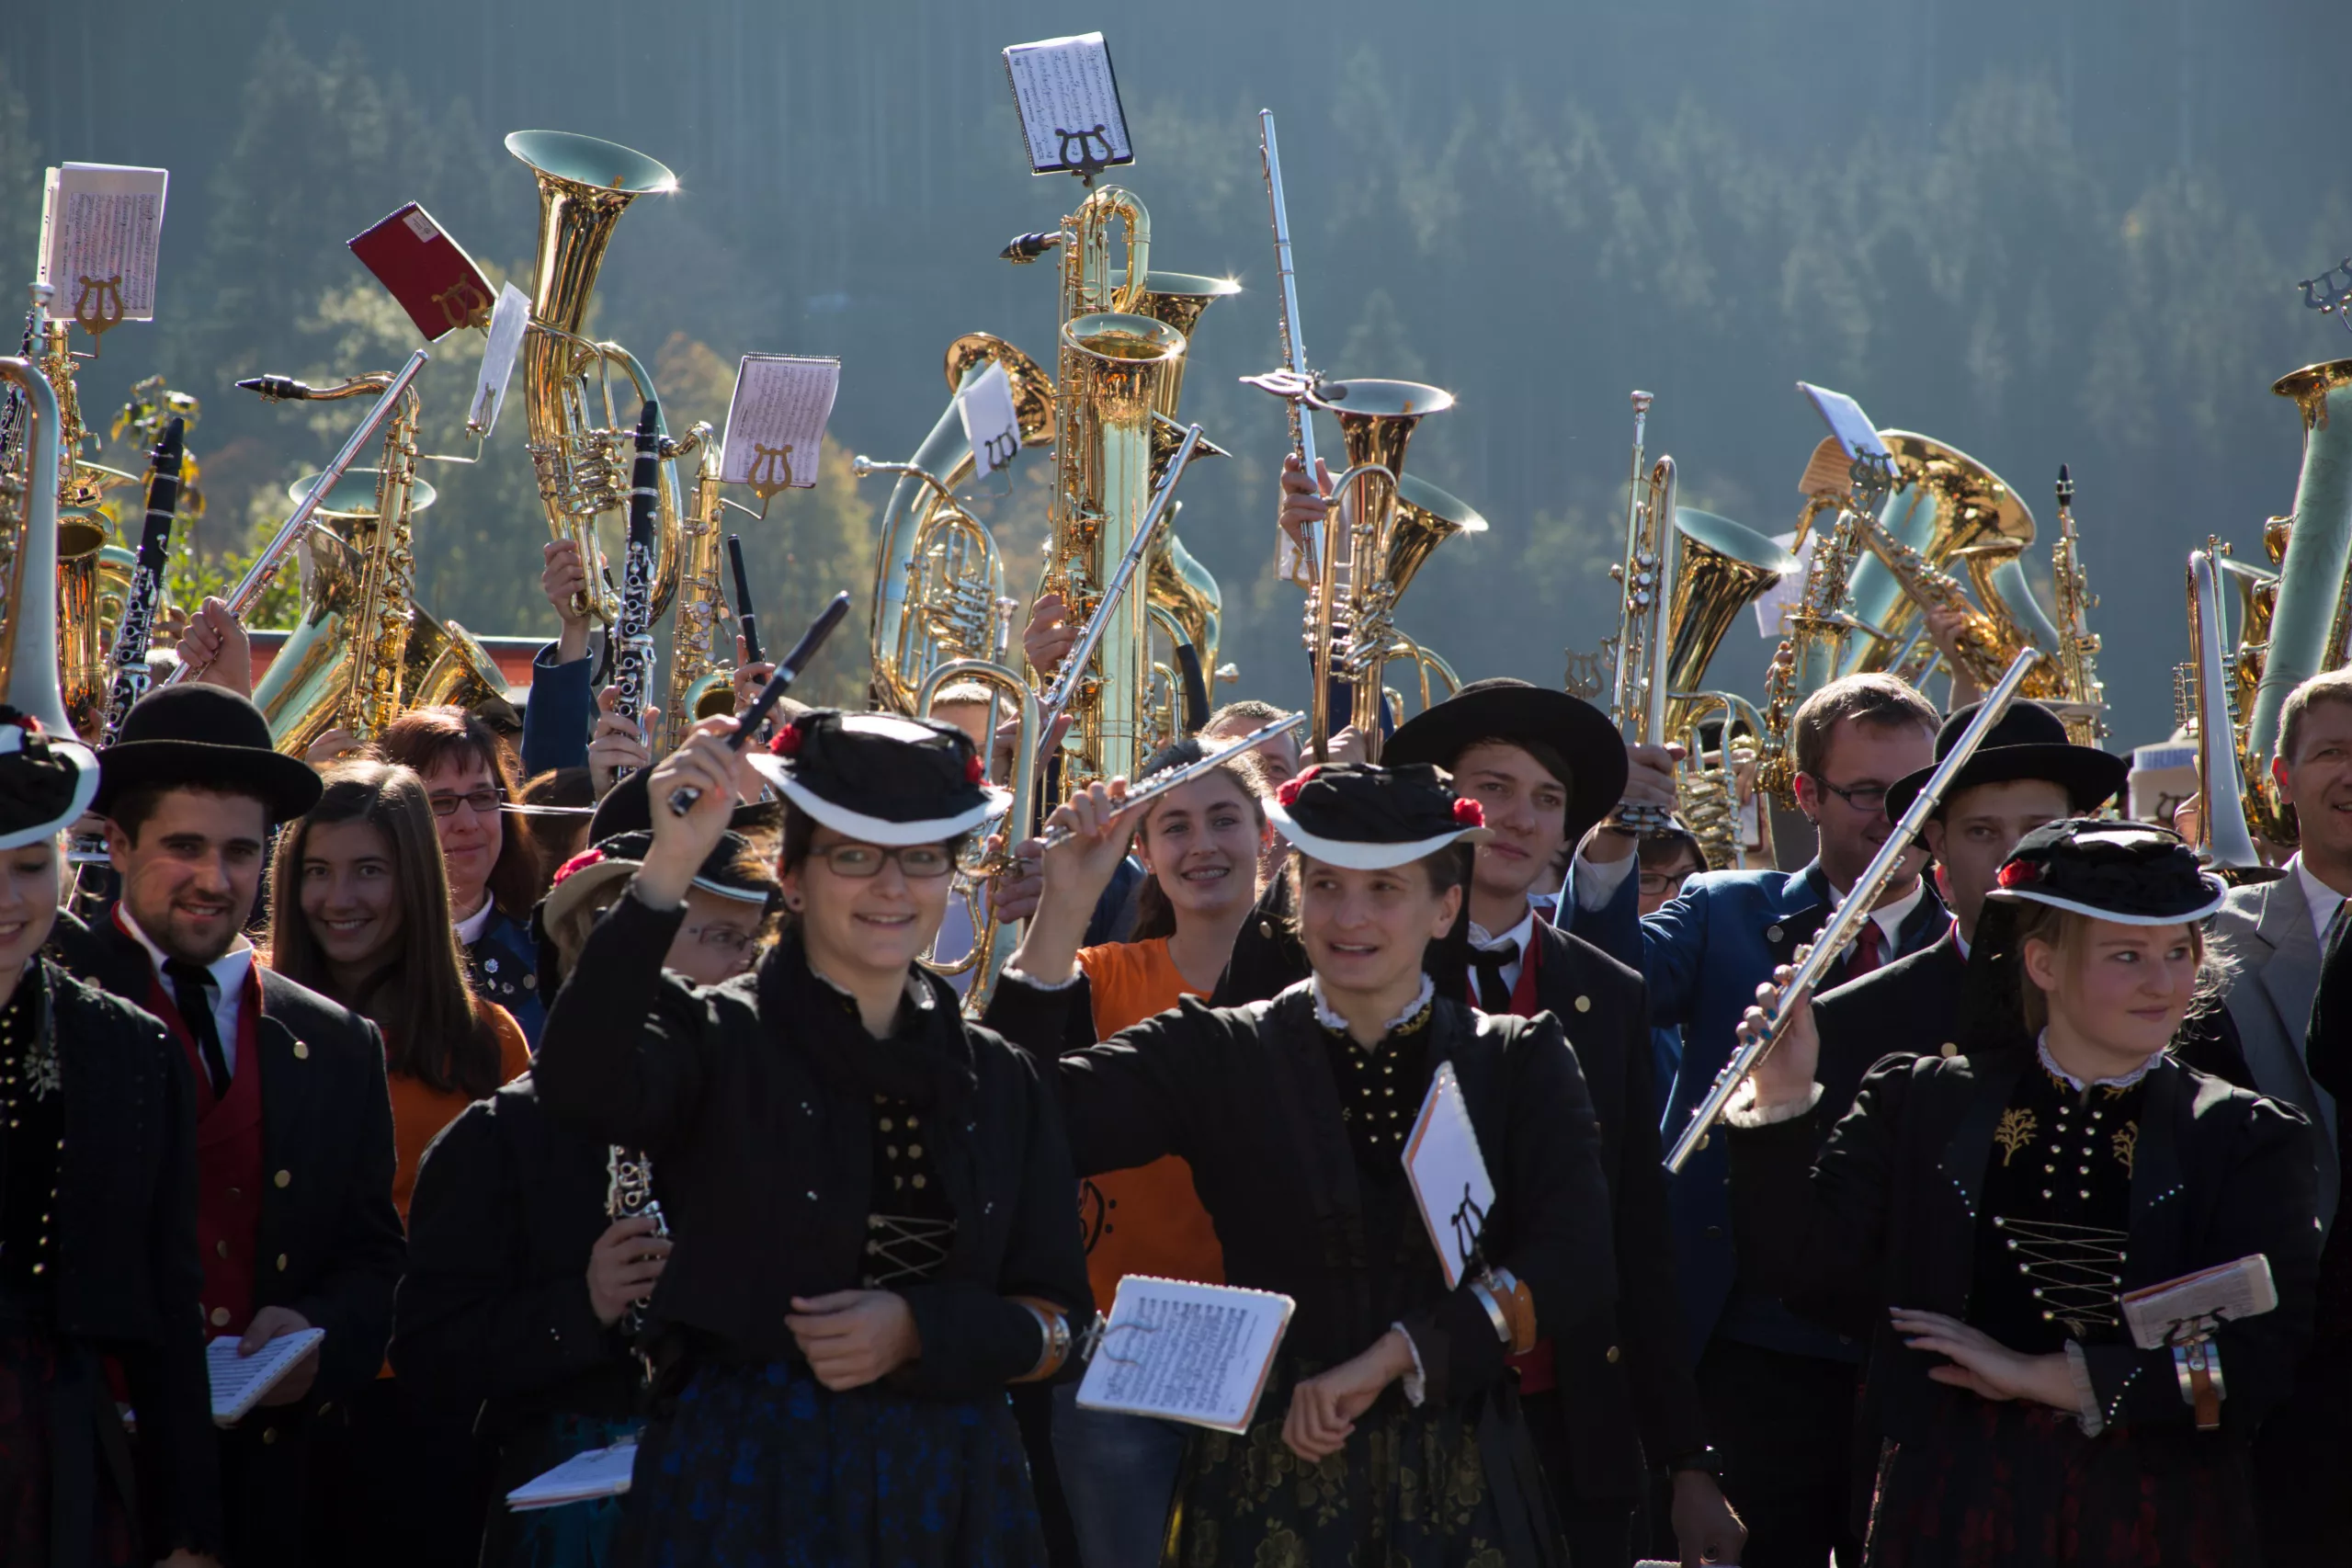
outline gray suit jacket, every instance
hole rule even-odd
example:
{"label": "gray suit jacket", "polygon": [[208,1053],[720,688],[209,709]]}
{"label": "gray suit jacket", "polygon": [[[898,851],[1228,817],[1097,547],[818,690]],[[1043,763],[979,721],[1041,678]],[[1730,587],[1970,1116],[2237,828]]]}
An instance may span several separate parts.
{"label": "gray suit jacket", "polygon": [[2226,1000],[2257,1089],[2302,1109],[2312,1121],[2319,1178],[2319,1217],[2324,1227],[2333,1221],[2339,1187],[2335,1098],[2312,1082],[2306,1069],[2305,1040],[2323,955],[2300,880],[2292,871],[2274,881],[2233,889],[2224,906],[2213,918],[2210,937],[2234,968]]}

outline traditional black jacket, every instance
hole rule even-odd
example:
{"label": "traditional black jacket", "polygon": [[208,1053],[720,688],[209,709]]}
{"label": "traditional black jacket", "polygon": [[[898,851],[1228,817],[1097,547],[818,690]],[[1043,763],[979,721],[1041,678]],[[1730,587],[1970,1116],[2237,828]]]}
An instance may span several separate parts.
{"label": "traditional black jacket", "polygon": [[[1926,1376],[1943,1358],[1903,1346],[1885,1315],[1892,1304],[1968,1319],[1977,1297],[1978,1223],[1997,1131],[2022,1073],[2040,1070],[2030,1049],[1883,1061],[1869,1072],[1815,1166],[1816,1131],[1811,1118],[1730,1131],[1733,1206],[1741,1265],[1798,1311],[1848,1333],[1872,1335],[1869,1380],[1884,1435],[1898,1443],[1919,1439],[1937,1385]],[[2312,1164],[2302,1118],[2293,1109],[2199,1073],[2166,1055],[2147,1073],[2130,1162],[2127,1253],[2121,1289],[2128,1291],[2260,1252],[2267,1256],[2280,1302],[2275,1312],[2223,1326],[2217,1336],[2228,1396],[2222,1406],[2222,1433],[2243,1445],[2291,1386],[2297,1360],[2310,1336],[2318,1255]],[[2126,1340],[2085,1349],[2090,1381],[2106,1422],[2181,1434],[2193,1425],[2168,1350],[2139,1351]]]}
{"label": "traditional black jacket", "polygon": [[[858,1287],[866,1268],[873,1182],[874,1097],[823,1050],[828,1025],[812,1011],[842,1000],[812,973],[798,941],[779,942],[753,973],[705,990],[660,968],[685,911],[652,909],[631,892],[597,924],[551,1009],[533,1077],[544,1107],[587,1137],[646,1152],[676,1246],[652,1300],[648,1326],[685,1330],[731,1356],[781,1360],[798,1356],[785,1321],[791,1299]],[[858,1044],[919,1050],[933,1067],[937,1101],[929,1152],[957,1222],[951,1249],[937,1277],[902,1289],[920,1332],[922,1358],[894,1376],[905,1392],[955,1400],[983,1396],[1030,1370],[1041,1351],[1037,1321],[1009,1296],[1032,1295],[1059,1303],[1082,1324],[1091,1301],[1074,1206],[1076,1179],[1050,1092],[1028,1059],[986,1029],[961,1022],[951,989],[922,974],[930,1006],[921,1038]]]}
{"label": "traditional black jacket", "polygon": [[404,1384],[432,1401],[480,1415],[476,1430],[498,1443],[540,1416],[561,1415],[624,1418],[636,1408],[641,1369],[623,1326],[598,1324],[585,1281],[590,1251],[608,1226],[608,1147],[557,1122],[543,1108],[528,1074],[465,1110],[436,1138],[421,1164],[410,1209],[408,1271],[400,1285],[390,1358]]}
{"label": "traditional black jacket", "polygon": [[[1643,1460],[1666,1464],[1705,1447],[1703,1416],[1684,1341],[1684,1313],[1675,1272],[1659,1133],[1660,1106],[1653,1077],[1644,985],[1639,974],[1578,937],[1539,919],[1535,924],[1535,1010],[1557,1020],[1574,1051],[1598,1120],[1600,1162],[1609,1194],[1619,1298],[1588,1319],[1570,1325],[1553,1339],[1558,1403],[1575,1473],[1559,1479],[1581,1497],[1598,1500],[1639,1495]],[[1264,904],[1256,917],[1267,928],[1245,933],[1218,994],[1221,1004],[1235,1005],[1290,985],[1307,972],[1302,950],[1275,922],[1278,906]]]}
{"label": "traditional black jacket", "polygon": [[[49,1324],[61,1350],[52,1399],[85,1397],[90,1406],[52,1429],[82,1432],[92,1445],[79,1458],[93,1479],[99,1469],[99,1426],[116,1421],[98,1354],[119,1361],[138,1421],[136,1482],[151,1559],[182,1547],[217,1554],[222,1542],[218,1460],[204,1360],[192,1090],[181,1051],[155,1019],[42,961],[19,979],[49,1017],[63,1106],[55,1190],[58,1206],[46,1267]],[[76,1456],[51,1454],[50,1464],[68,1470]],[[51,1520],[53,1539],[68,1523]]]}
{"label": "traditional black jacket", "polygon": [[[1501,1377],[1505,1349],[1484,1308],[1466,1290],[1447,1291],[1435,1250],[1421,1236],[1405,1268],[1389,1267],[1391,1237],[1369,1236],[1364,1190],[1325,1033],[1304,983],[1270,1001],[1223,1010],[1192,1000],[1054,1063],[1081,1175],[1138,1166],[1167,1153],[1184,1158],[1217,1231],[1229,1283],[1289,1295],[1298,1304],[1283,1351],[1312,1366],[1351,1359],[1400,1321],[1419,1351],[1428,1400],[1441,1403],[1475,1396]],[[1542,1332],[1554,1334],[1605,1310],[1616,1291],[1599,1135],[1583,1076],[1554,1020],[1486,1017],[1439,998],[1428,1024],[1427,1066],[1453,1062],[1498,1197],[1487,1221],[1487,1256],[1529,1286]],[[1040,991],[1011,971],[1000,979],[990,1017],[1011,1038],[1050,1053],[1062,1039],[1069,992]],[[1417,1110],[1427,1079],[1402,1090],[1406,1121]]]}

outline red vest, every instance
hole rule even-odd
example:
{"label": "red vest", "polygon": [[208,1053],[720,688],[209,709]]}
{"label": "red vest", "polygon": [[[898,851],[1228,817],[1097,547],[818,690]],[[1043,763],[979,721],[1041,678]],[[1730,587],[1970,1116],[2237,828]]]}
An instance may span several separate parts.
{"label": "red vest", "polygon": [[256,971],[249,968],[241,1004],[231,1082],[226,1097],[215,1098],[198,1045],[160,979],[153,981],[146,1006],[179,1040],[189,1062],[198,1099],[199,1237],[204,1280],[201,1301],[206,1335],[241,1334],[252,1316],[264,1164],[263,1130],[257,1024],[262,1004]]}

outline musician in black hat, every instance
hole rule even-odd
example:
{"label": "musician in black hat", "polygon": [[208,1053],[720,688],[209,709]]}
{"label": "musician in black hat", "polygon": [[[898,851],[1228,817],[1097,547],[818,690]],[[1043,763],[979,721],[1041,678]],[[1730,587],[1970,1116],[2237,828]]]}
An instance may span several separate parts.
{"label": "musician in black hat", "polygon": [[[222,1549],[217,1463],[197,1307],[201,1282],[197,1249],[195,1131],[187,1077],[163,1029],[148,1016],[76,980],[40,952],[59,916],[63,831],[85,810],[100,781],[96,758],[69,737],[50,737],[28,714],[0,705],[0,1560],[27,1563],[206,1562]],[[108,1383],[106,1359],[119,1364],[140,1415],[136,1460]]]}
{"label": "musician in black hat", "polygon": [[267,969],[243,934],[259,893],[265,841],[275,825],[308,812],[322,791],[316,773],[272,748],[267,722],[249,699],[210,685],[179,684],[153,692],[129,712],[117,743],[102,753],[95,809],[108,817],[108,849],[121,894],[88,928],[62,929],[57,946],[69,970],[160,1018],[178,1043],[194,1083],[203,1323],[207,1335],[236,1335],[245,1355],[285,1335],[317,1326],[325,1336],[243,1420],[220,1434],[228,1560],[241,1567],[306,1563],[304,1516],[309,1441],[318,1421],[342,1422],[345,1398],[379,1372],[404,1248],[392,1194],[395,1159],[383,1040],[372,1023]]}
{"label": "musician in black hat", "polygon": [[1471,971],[1451,977],[1483,1012],[1556,1017],[1575,1051],[1599,1120],[1603,1170],[1609,1179],[1619,1301],[1544,1345],[1517,1367],[1532,1427],[1558,1494],[1574,1562],[1626,1564],[1634,1557],[1629,1529],[1644,1496],[1642,1456],[1673,1473],[1675,1532],[1690,1550],[1718,1562],[1736,1558],[1743,1532],[1718,1488],[1688,1357],[1681,1339],[1682,1309],[1674,1274],[1645,995],[1640,975],[1537,915],[1528,897],[1540,885],[1556,886],[1555,859],[1607,815],[1625,790],[1626,751],[1605,713],[1568,693],[1503,677],[1474,682],[1399,727],[1382,753],[1387,764],[1428,763],[1451,770],[1455,789],[1481,803],[1493,838],[1477,848],[1467,901]]}
{"label": "musician in black hat", "polygon": [[[1006,1386],[1057,1374],[1091,1308],[1072,1203],[1076,1185],[1048,1088],[1024,1055],[960,1017],[955,993],[915,961],[937,933],[960,846],[1006,809],[968,736],[943,723],[820,710],[801,716],[756,756],[728,748],[733,719],[708,719],[651,773],[653,840],[624,893],[591,932],[551,1010],[533,1078],[547,1109],[587,1136],[646,1153],[675,1244],[647,1309],[658,1395],[624,1508],[616,1562],[691,1564],[775,1559],[945,1564],[1041,1560],[1042,1540]],[[788,931],[753,973],[705,989],[661,971],[698,870],[727,828],[733,801],[758,796],[765,781],[787,801],[781,863]],[[699,792],[686,816],[667,804],[685,787]]]}
{"label": "musician in black hat", "polygon": [[[1951,921],[1937,941],[1816,998],[1812,1010],[1821,1047],[1824,1137],[1872,1064],[1889,1053],[1951,1052],[1963,1010],[1972,932],[1999,869],[2025,834],[2051,821],[2094,815],[2123,787],[2130,767],[2123,757],[2069,741],[2062,719],[2038,702],[2016,699],[1949,785],[1920,833]],[[1888,790],[1887,812],[1899,820],[1935,771],[1932,765],[1897,780]],[[1937,735],[1935,756],[1939,765],[1975,717],[1981,704],[1971,704],[1949,714]]]}
{"label": "musician in black hat", "polygon": [[[1799,1022],[1758,1067],[1728,1117],[1732,1198],[1740,1264],[1799,1311],[1872,1340],[1867,1384],[1882,1442],[1868,1551],[1874,1565],[2081,1565],[2259,1562],[2246,1453],[2264,1416],[2290,1392],[2310,1329],[2318,1258],[2314,1164],[2300,1111],[2196,1072],[2169,1050],[2198,997],[2211,991],[2201,926],[2226,892],[2177,835],[2144,824],[2065,819],[2028,832],[2002,868],[1975,924],[1974,983],[1986,988],[1954,1053],[1891,1058],[1873,1068],[1823,1151],[1808,1117],[1822,1096],[1812,1031]],[[2130,1324],[2130,1293],[2260,1256],[2276,1309],[2251,1295],[2200,1343],[2144,1343]]]}
{"label": "musician in black hat", "polygon": [[[1283,788],[1267,813],[1291,846],[1298,926],[1312,973],[1274,998],[1227,1010],[1191,1000],[1054,1063],[1080,1172],[1128,1169],[1170,1153],[1187,1160],[1222,1249],[1227,1283],[1288,1294],[1298,1303],[1254,1423],[1244,1435],[1192,1434],[1169,1530],[1168,1560],[1211,1568],[1274,1561],[1312,1568],[1375,1561],[1415,1567],[1560,1562],[1558,1528],[1506,1367],[1506,1356],[1597,1314],[1615,1289],[1607,1190],[1591,1100],[1555,1019],[1484,1015],[1437,994],[1423,959],[1460,917],[1474,846],[1490,840],[1478,801],[1458,796],[1437,767],[1341,765],[1307,769]],[[1057,1050],[1087,912],[1124,850],[1131,821],[1096,785],[1054,813],[1076,836],[1047,852],[1047,892],[994,998],[991,1018],[1049,1060]],[[1496,1196],[1483,1244],[1493,1270],[1449,1290],[1400,1159],[1406,1137],[1441,1063],[1457,1074]]]}

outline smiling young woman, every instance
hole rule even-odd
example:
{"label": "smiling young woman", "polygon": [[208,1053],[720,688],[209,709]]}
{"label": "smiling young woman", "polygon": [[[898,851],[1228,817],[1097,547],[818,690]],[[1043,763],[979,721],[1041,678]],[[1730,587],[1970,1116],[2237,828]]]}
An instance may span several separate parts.
{"label": "smiling young woman", "polygon": [[[1615,1284],[1607,1195],[1591,1100],[1555,1018],[1483,1016],[1434,992],[1423,962],[1459,917],[1483,814],[1432,767],[1311,768],[1282,789],[1267,815],[1293,847],[1298,928],[1312,973],[1269,1002],[1224,1010],[1191,999],[1054,1063],[1078,1167],[1088,1175],[1181,1156],[1217,1232],[1228,1283],[1290,1295],[1297,1307],[1255,1423],[1245,1434],[1189,1433],[1165,1530],[1171,1560],[1209,1568],[1277,1561],[1304,1568],[1371,1561],[1416,1568],[1559,1562],[1558,1530],[1503,1358],[1556,1322],[1574,1322],[1609,1299]],[[1134,824],[1099,785],[1055,813],[1074,836],[1046,854],[1047,893],[995,994],[989,1021],[1044,1057],[1062,1038],[1085,915]],[[1404,1142],[1437,1068],[1457,1072],[1497,1195],[1483,1255],[1533,1311],[1508,1313],[1479,1278],[1449,1290],[1401,1164]]]}
{"label": "smiling young woman", "polygon": [[[1977,920],[1958,1054],[1887,1058],[1821,1147],[1813,1032],[1801,1025],[1762,1065],[1731,1119],[1732,1198],[1741,1263],[1801,1312],[1873,1342],[1869,1378],[1885,1442],[1868,1549],[1872,1564],[2000,1568],[2258,1560],[2245,1451],[2265,1415],[2289,1392],[2311,1326],[2318,1248],[2312,1162],[2299,1112],[2186,1067],[2171,1050],[2193,1007],[2210,1004],[2200,927],[2225,891],[2175,835],[2137,824],[2066,819],[2030,831],[2004,865]],[[2266,1256],[2279,1303],[2274,1311],[2222,1324],[2206,1348],[2217,1404],[2199,1400],[2194,1370],[2172,1346],[2142,1351],[2124,1324],[2123,1293],[2258,1254]]]}

